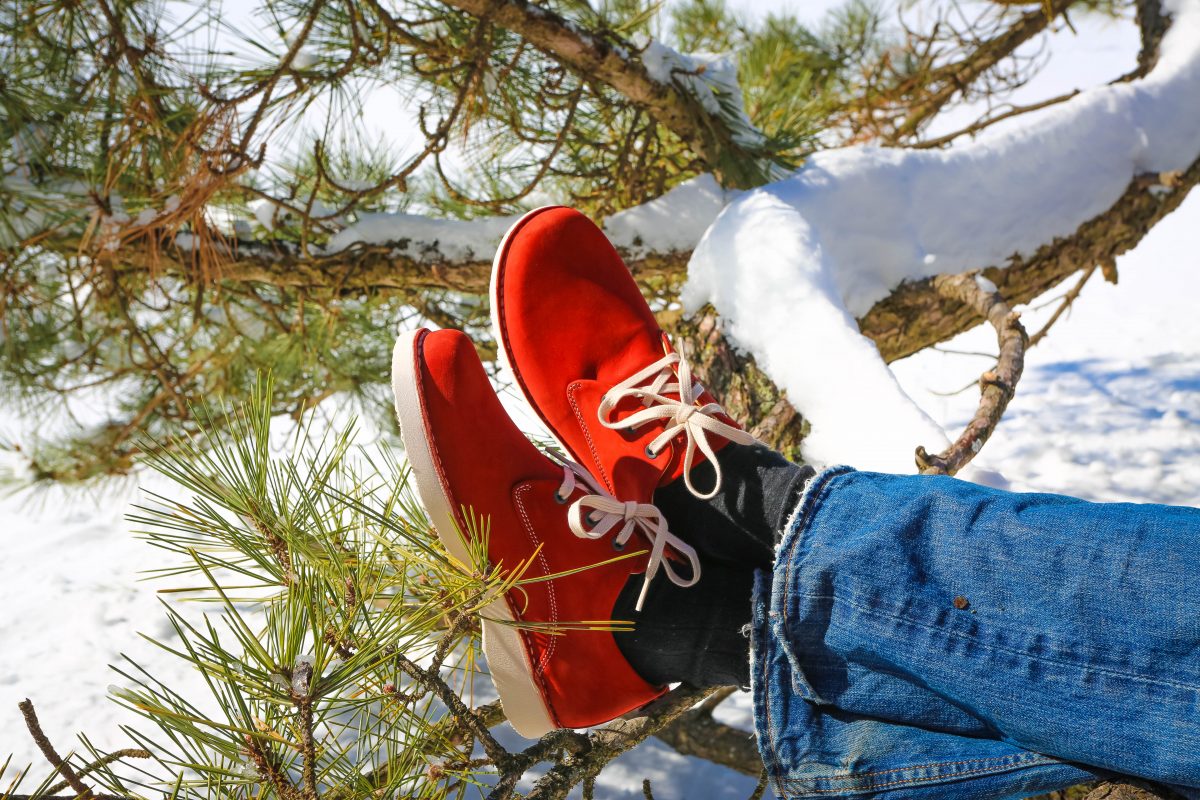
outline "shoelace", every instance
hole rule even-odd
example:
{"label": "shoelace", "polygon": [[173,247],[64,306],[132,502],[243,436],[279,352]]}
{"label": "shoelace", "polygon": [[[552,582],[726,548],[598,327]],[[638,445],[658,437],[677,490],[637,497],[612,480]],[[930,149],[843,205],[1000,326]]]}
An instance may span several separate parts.
{"label": "shoelace", "polygon": [[[684,588],[694,585],[700,577],[700,566],[697,552],[680,538],[669,532],[665,518],[655,505],[619,501],[598,484],[584,468],[552,451],[552,456],[561,464],[564,474],[563,482],[556,493],[556,499],[565,504],[577,490],[586,491],[585,495],[575,500],[568,509],[568,525],[576,537],[593,540],[604,537],[620,526],[613,539],[614,549],[622,550],[635,533],[640,531],[651,544],[650,556],[635,609],[641,611],[651,582],[661,568],[672,583]],[[692,574],[687,578],[681,577],[665,554],[668,547],[685,557],[690,565]]]}
{"label": "shoelace", "polygon": [[[712,499],[721,488],[722,474],[714,449],[708,440],[708,434],[713,434],[739,444],[748,445],[757,441],[750,433],[716,419],[714,415],[724,413],[723,408],[715,402],[696,405],[705,388],[692,378],[690,365],[680,354],[672,352],[616,385],[603,396],[598,413],[601,424],[613,430],[634,430],[646,424],[662,420],[668,421],[664,430],[646,446],[646,455],[656,458],[674,437],[683,434],[686,440],[683,471],[685,484],[691,493],[701,499]],[[692,483],[691,472],[697,447],[714,466],[715,482],[711,491],[702,494]],[[628,396],[640,399],[645,408],[618,420],[610,420],[611,411]],[[678,394],[678,400],[665,395]]]}

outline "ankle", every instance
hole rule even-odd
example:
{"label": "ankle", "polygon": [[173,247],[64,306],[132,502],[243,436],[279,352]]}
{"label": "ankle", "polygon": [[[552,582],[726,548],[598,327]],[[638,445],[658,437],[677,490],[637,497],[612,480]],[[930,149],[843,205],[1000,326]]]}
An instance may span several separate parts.
{"label": "ankle", "polygon": [[[667,518],[673,530],[681,531],[698,550],[712,558],[766,568],[773,564],[775,548],[807,482],[816,472],[811,466],[794,464],[764,445],[742,445],[730,444],[718,453],[723,479],[716,495],[707,501],[695,497],[681,479],[657,490],[654,495],[654,502]],[[692,483],[701,487],[713,486],[715,471],[712,464],[708,460],[691,470]]]}
{"label": "ankle", "polygon": [[652,584],[642,612],[633,611],[641,583],[631,577],[614,606],[613,620],[633,620],[633,630],[614,633],[617,645],[635,671],[650,684],[663,685],[680,682],[699,687],[736,685],[744,687],[749,685],[749,629],[753,588],[753,571],[747,568],[705,561],[698,585],[687,589],[662,581]]}

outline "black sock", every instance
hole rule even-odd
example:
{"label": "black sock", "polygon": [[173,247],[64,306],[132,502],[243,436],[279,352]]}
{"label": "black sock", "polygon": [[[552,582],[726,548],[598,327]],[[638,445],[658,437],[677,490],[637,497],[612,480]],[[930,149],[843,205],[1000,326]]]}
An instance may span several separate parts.
{"label": "black sock", "polygon": [[643,582],[642,574],[631,575],[613,610],[613,620],[633,620],[633,631],[614,633],[617,645],[636,672],[649,683],[659,685],[681,682],[698,687],[734,685],[744,687],[749,686],[749,630],[754,573],[750,568],[715,562],[704,562],[699,582],[691,587],[679,587],[660,576],[652,584],[641,612],[634,610]]}
{"label": "black sock", "polygon": [[[717,453],[722,473],[722,485],[717,495],[709,500],[701,500],[690,493],[682,478],[655,492],[653,501],[665,516],[671,529],[708,556],[732,562],[749,564],[768,569],[772,566],[775,546],[808,481],[816,472],[811,466],[794,464],[778,453],[762,445],[746,446],[731,444]],[[702,492],[716,482],[712,463],[706,461],[692,470],[692,482]]]}

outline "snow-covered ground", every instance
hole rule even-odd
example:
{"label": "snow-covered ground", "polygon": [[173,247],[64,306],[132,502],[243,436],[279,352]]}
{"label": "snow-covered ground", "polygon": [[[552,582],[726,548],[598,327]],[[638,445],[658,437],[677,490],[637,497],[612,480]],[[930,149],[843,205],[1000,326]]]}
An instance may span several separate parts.
{"label": "snow-covered ground", "polygon": [[[1070,314],[1028,356],[1025,377],[1003,422],[977,461],[981,466],[1001,472],[1015,489],[1065,492],[1096,500],[1123,500],[1200,505],[1200,278],[1200,194],[1152,232],[1138,250],[1117,261],[1121,284],[1113,287],[1095,276]],[[152,584],[139,582],[139,572],[157,564],[156,552],[132,536],[124,516],[138,496],[133,488],[97,496],[52,492],[39,498],[9,498],[0,504],[0,757],[13,752],[16,763],[38,762],[35,747],[25,734],[15,705],[23,696],[33,698],[48,734],[65,750],[74,731],[84,731],[101,748],[124,744],[119,725],[136,721],[105,698],[108,684],[120,681],[107,667],[127,652],[175,686],[196,685],[175,660],[138,637],[138,631],[160,639],[171,636]],[[893,366],[902,388],[938,423],[953,434],[968,419],[978,397],[975,389],[944,396],[970,382],[990,363],[987,358],[948,351],[995,351],[991,331],[980,329]],[[598,797],[641,798],[641,778],[651,777],[658,798],[745,798],[754,782],[651,742],[618,760],[601,777]],[[1101,50],[1080,51],[1069,71],[1083,84],[1111,76],[1105,73],[1130,61],[1127,36],[1117,54],[1105,51],[1102,63],[1090,60]],[[719,714],[730,723],[749,726],[748,700],[743,696],[729,701]],[[1034,331],[1053,308],[1027,312],[1026,325]],[[143,484],[160,492],[171,490],[160,481],[148,477]],[[1098,48],[1112,45],[1102,36]]]}

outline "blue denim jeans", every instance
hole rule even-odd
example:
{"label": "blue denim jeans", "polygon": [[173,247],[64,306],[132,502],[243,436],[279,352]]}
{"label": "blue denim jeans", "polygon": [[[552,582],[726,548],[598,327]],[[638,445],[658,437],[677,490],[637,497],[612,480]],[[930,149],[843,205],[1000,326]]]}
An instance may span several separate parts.
{"label": "blue denim jeans", "polygon": [[1199,796],[1200,762],[1200,510],[1156,505],[1098,504],[1056,495],[1007,493],[946,477],[894,476],[835,468],[811,481],[780,544],[772,577],[760,573],[755,595],[752,675],[757,733],[763,760],[782,797],[1023,797],[1114,774],[1134,775],[1173,785],[1187,797]]}

